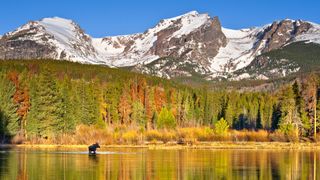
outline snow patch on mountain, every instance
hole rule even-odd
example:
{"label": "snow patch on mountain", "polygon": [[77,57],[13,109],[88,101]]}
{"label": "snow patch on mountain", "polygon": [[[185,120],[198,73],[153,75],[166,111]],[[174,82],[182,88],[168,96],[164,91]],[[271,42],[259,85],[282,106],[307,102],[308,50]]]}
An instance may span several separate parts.
{"label": "snow patch on mountain", "polygon": [[310,42],[320,44],[320,25],[312,22],[309,22],[313,27],[309,29],[306,33],[300,35],[295,38],[294,41],[306,41],[310,43]]}
{"label": "snow patch on mountain", "polygon": [[[160,58],[157,56],[147,54],[147,52],[152,46],[149,45],[152,38],[151,36],[145,37],[147,38],[141,39],[137,38],[137,36],[142,36],[139,34],[135,34],[133,35],[129,35],[119,36],[100,38],[92,38],[92,44],[102,59],[108,64],[112,66],[120,67],[127,66],[131,66],[146,62],[147,63],[154,60]],[[134,47],[129,50],[125,50],[131,42],[135,42]]]}
{"label": "snow patch on mountain", "polygon": [[68,45],[70,42],[71,41],[77,41],[77,38],[75,32],[75,26],[74,26],[72,21],[70,20],[65,19],[57,17],[53,17],[55,18],[45,18],[40,21],[39,20],[39,24],[43,26],[46,30],[49,33],[55,37],[55,39],[61,43]]}
{"label": "snow patch on mountain", "polygon": [[211,60],[211,64],[210,69],[214,72],[232,72],[242,68],[248,65],[254,59],[255,55],[254,46],[257,40],[256,34],[262,29],[258,28],[246,29],[236,30],[224,28],[221,29],[227,38],[228,42],[226,46],[220,48],[218,54]]}
{"label": "snow patch on mountain", "polygon": [[49,39],[49,42],[53,44],[56,48],[58,55],[65,54],[66,58],[68,59],[85,63],[101,64],[104,63],[102,59],[96,53],[91,43],[91,37],[83,32],[81,28],[75,23],[71,20],[61,18],[57,17],[51,18],[45,18],[37,22],[44,28],[45,32],[53,36],[55,38]]}
{"label": "snow patch on mountain", "polygon": [[210,19],[210,15],[209,17],[208,14],[199,14],[195,11],[193,11],[181,17],[181,25],[180,29],[172,34],[172,37],[179,38],[183,35],[187,35],[192,32],[196,29],[203,25],[205,23]]}

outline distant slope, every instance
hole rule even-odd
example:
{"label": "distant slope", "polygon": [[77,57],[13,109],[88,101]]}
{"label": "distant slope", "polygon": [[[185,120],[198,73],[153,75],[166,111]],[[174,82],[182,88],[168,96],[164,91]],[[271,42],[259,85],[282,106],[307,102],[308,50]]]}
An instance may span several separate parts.
{"label": "distant slope", "polygon": [[259,77],[263,79],[273,78],[284,77],[290,74],[307,72],[316,71],[320,70],[320,44],[313,43],[309,42],[295,42],[283,47],[283,48],[271,51],[263,54],[257,57],[245,68],[235,72],[234,77],[239,77],[244,76],[256,78]]}

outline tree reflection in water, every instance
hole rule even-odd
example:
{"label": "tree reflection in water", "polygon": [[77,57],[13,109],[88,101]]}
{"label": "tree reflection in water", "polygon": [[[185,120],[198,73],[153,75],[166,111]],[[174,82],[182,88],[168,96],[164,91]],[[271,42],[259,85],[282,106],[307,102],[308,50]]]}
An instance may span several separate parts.
{"label": "tree reflection in water", "polygon": [[[43,179],[44,176],[47,179],[316,179],[319,175],[320,160],[319,151],[265,150],[156,150],[136,149],[124,149],[132,153],[99,154],[95,156],[90,156],[86,154],[75,154],[54,153],[46,151],[27,151],[21,150],[0,153],[0,179]],[[117,153],[123,151],[123,149],[117,149]]]}

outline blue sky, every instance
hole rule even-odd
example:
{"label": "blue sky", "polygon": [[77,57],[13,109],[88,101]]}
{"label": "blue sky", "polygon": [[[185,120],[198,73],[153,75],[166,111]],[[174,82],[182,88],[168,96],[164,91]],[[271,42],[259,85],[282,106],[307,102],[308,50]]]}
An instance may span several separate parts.
{"label": "blue sky", "polygon": [[194,10],[200,13],[209,13],[210,16],[219,16],[221,22],[224,27],[236,29],[262,25],[273,22],[272,21],[286,18],[307,20],[320,23],[320,0],[263,0],[187,0],[92,0],[2,0],[0,6],[0,34],[13,30],[19,26],[31,20],[38,20],[45,17],[50,17],[57,16],[74,20],[89,34],[94,37],[101,37],[109,35],[129,34],[138,32],[142,32],[156,24],[159,20],[176,16]]}

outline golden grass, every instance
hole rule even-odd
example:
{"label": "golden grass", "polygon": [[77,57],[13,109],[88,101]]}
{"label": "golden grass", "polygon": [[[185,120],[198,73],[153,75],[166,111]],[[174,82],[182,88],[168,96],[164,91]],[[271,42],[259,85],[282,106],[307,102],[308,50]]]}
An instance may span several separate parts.
{"label": "golden grass", "polygon": [[[113,144],[114,142],[113,132],[111,132],[107,129],[102,129],[91,126],[90,126],[81,125],[76,128],[76,132],[75,135],[68,138],[73,144],[91,144],[97,142],[98,142],[101,144]],[[60,140],[61,144],[66,144],[69,142],[61,141]]]}
{"label": "golden grass", "polygon": [[148,141],[156,141],[161,139],[162,133],[156,130],[148,130],[150,131],[146,131],[145,134],[145,139]]}
{"label": "golden grass", "polygon": [[[137,126],[118,126],[105,128],[103,129],[92,126],[81,125],[76,128],[75,134],[62,134],[51,139],[28,138],[28,141],[24,141],[23,137],[19,136],[15,137],[12,142],[18,144],[22,142],[32,144],[48,144],[71,145],[85,144],[86,145],[98,142],[102,145],[132,145],[155,144],[185,144],[189,145],[200,144],[203,142],[298,142],[300,141],[298,132],[294,132],[285,135],[279,131],[276,131],[271,133],[264,130],[253,131],[255,130],[243,130],[239,131],[235,130],[230,130],[222,135],[220,134],[216,134],[212,128],[208,127],[191,127],[171,129],[158,129],[142,130]],[[319,132],[317,139],[319,142],[320,138],[320,134]]]}
{"label": "golden grass", "polygon": [[244,130],[242,131],[232,131],[231,134],[233,141],[247,141],[262,142],[266,142],[270,141],[269,137],[269,133],[267,131],[263,130],[253,131]]}
{"label": "golden grass", "polygon": [[138,144],[139,140],[139,136],[137,132],[135,131],[131,131],[133,130],[129,131],[128,131],[122,134],[122,139],[124,143],[129,144]]}

